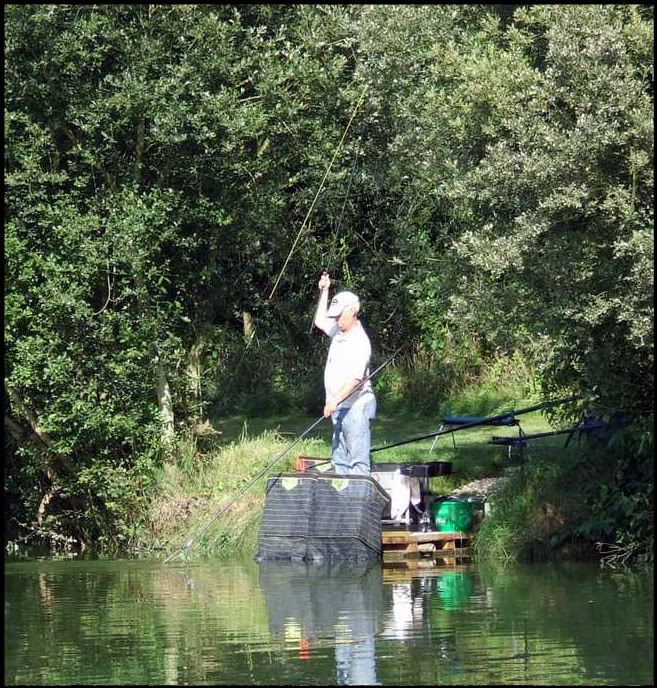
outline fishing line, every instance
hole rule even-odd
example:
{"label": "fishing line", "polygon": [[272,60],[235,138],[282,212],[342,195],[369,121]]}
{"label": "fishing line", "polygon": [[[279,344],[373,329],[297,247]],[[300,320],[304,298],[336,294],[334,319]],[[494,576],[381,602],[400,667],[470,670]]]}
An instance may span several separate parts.
{"label": "fishing line", "polygon": [[276,290],[282,276],[302,234],[318,198],[324,186],[326,180],[333,164],[338,154],[348,132],[355,115],[365,96],[367,89],[367,84],[363,90],[359,99],[346,126],[345,130],[332,158],[327,168],[318,190],[306,215],[299,231],[295,239],[282,268],[269,295],[268,300],[271,300]]}
{"label": "fishing line", "polygon": [[[333,238],[328,260],[326,262],[322,270],[323,274],[327,272],[333,267],[335,249],[337,244],[337,240],[342,221],[349,195],[349,194],[360,153],[360,145],[353,162],[341,211],[336,228],[333,233]],[[314,326],[314,316],[311,320],[310,326],[308,334],[312,333]],[[336,284],[338,280],[331,280],[332,285]]]}
{"label": "fishing line", "polygon": [[352,166],[343,204],[336,228],[333,235],[333,239],[327,263],[327,266],[324,271],[328,271],[328,269],[333,267],[334,254],[343,218],[355,172],[359,160],[361,147],[359,144]]}

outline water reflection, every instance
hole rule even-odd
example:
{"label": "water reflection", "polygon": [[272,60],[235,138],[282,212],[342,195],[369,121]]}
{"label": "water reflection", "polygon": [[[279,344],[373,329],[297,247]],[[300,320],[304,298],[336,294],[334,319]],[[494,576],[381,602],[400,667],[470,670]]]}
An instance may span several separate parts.
{"label": "water reflection", "polygon": [[259,586],[265,598],[272,637],[283,641],[289,647],[297,647],[299,660],[309,659],[312,650],[322,646],[334,646],[336,677],[338,685],[377,685],[375,638],[380,637],[398,641],[423,639],[426,643],[433,643],[433,649],[445,662],[453,662],[456,655],[456,630],[436,632],[431,623],[431,609],[457,610],[467,605],[475,590],[473,573],[463,570],[427,571],[419,575],[408,570],[384,570],[380,564],[318,564],[298,562],[260,562],[259,567]]}
{"label": "water reflection", "polygon": [[390,583],[390,593],[386,596],[390,599],[388,620],[384,628],[384,636],[400,640],[424,634],[430,636],[432,632],[431,623],[428,613],[431,608],[439,608],[447,611],[460,609],[467,605],[475,593],[475,585],[473,572],[461,567],[419,571],[405,570],[384,570],[384,580]]}
{"label": "water reflection", "polygon": [[5,684],[42,685],[96,684],[313,685],[418,685],[653,684],[653,574],[611,573],[586,565],[501,568],[463,567],[382,567],[380,563],[352,565],[204,561],[187,567],[163,567],[159,562],[95,561],[59,562],[36,561],[5,565]]}
{"label": "water reflection", "polygon": [[335,648],[336,682],[340,685],[378,685],[376,671],[374,637],[379,631],[384,610],[384,602],[381,565],[377,562],[369,564],[320,564],[289,562],[260,562],[259,582],[266,601],[272,635],[299,644],[299,659],[309,659],[310,649],[328,640]]}

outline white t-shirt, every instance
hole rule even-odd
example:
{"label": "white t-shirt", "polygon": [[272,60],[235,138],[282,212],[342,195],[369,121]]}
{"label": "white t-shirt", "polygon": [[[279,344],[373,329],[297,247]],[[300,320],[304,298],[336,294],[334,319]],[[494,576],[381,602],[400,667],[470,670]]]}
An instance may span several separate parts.
{"label": "white t-shirt", "polygon": [[[341,332],[334,320],[327,318],[325,321],[315,323],[331,338],[324,374],[324,380],[326,395],[326,402],[335,401],[338,394],[347,381],[355,379],[362,380],[369,375],[369,365],[371,354],[371,346],[369,338],[359,320],[349,332]],[[362,397],[373,398],[373,393],[371,384],[369,380],[338,406],[343,407],[350,407]]]}

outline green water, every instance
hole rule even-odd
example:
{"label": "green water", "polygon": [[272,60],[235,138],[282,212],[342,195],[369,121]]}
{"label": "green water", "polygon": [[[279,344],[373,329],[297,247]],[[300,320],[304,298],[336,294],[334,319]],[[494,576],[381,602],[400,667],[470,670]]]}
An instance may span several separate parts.
{"label": "green water", "polygon": [[547,565],[507,568],[466,567],[412,571],[402,569],[344,566],[329,567],[209,560],[189,565],[162,565],[157,561],[33,561],[5,562],[5,685],[126,684],[323,685],[348,684],[413,685],[653,685],[653,575],[604,571],[591,564]]}

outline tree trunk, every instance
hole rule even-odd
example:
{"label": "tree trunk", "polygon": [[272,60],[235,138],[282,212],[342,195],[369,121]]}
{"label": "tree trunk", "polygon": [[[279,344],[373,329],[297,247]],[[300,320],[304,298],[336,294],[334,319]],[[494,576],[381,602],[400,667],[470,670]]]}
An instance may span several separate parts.
{"label": "tree trunk", "polygon": [[162,435],[165,444],[170,444],[174,436],[174,415],[171,394],[164,366],[162,362],[158,359],[157,368],[157,392],[158,404],[163,428]]}
{"label": "tree trunk", "polygon": [[[10,399],[13,408],[22,416],[27,420],[34,434],[43,446],[49,447],[49,437],[39,426],[38,420],[36,415],[25,403],[18,393],[12,388],[5,383],[5,389]],[[5,426],[7,426],[9,421],[13,426],[18,427],[12,420],[6,417]]]}
{"label": "tree trunk", "polygon": [[52,499],[62,488],[56,484],[52,473],[48,467],[45,471],[46,476],[50,481],[51,483],[42,498],[37,511],[36,519],[39,526],[42,526],[46,510]]}
{"label": "tree trunk", "polygon": [[44,473],[50,484],[40,502],[36,516],[37,523],[41,526],[49,504],[54,496],[61,490],[61,486],[57,483],[57,474],[53,467],[54,460],[58,461],[66,471],[73,473],[73,469],[68,459],[60,455],[55,456],[49,451],[50,445],[50,438],[39,426],[37,415],[30,409],[18,393],[5,383],[5,388],[13,408],[17,412],[26,419],[30,427],[31,433],[5,414],[4,426],[16,440],[20,444],[26,441],[34,442],[46,456],[47,464]]}
{"label": "tree trunk", "polygon": [[25,433],[24,429],[5,414],[4,419],[4,426],[7,432],[13,436],[19,444],[25,437]]}
{"label": "tree trunk", "polygon": [[251,337],[253,333],[254,328],[252,316],[249,312],[245,311],[243,313],[243,335],[244,339],[248,342]]}
{"label": "tree trunk", "polygon": [[193,412],[195,421],[200,424],[203,420],[202,393],[202,353],[205,346],[205,337],[200,335],[190,349],[187,368],[187,373],[190,383],[191,390],[195,401]]}
{"label": "tree trunk", "polygon": [[142,176],[144,152],[145,146],[145,122],[143,117],[140,118],[137,124],[136,140],[135,161],[134,174],[135,182],[139,184]]}

